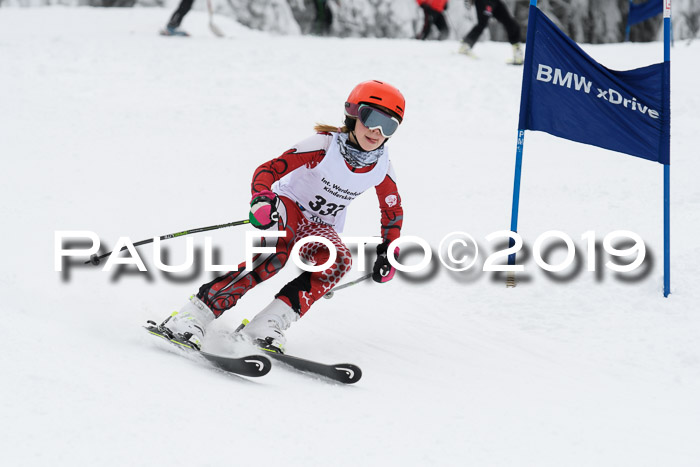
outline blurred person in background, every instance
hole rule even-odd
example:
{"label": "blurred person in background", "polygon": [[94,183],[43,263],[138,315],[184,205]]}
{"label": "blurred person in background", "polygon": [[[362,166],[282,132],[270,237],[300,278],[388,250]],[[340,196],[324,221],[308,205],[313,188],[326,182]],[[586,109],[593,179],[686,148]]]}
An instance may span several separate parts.
{"label": "blurred person in background", "polygon": [[439,32],[438,40],[443,40],[447,38],[449,34],[449,30],[444,13],[447,8],[448,0],[416,0],[418,4],[424,11],[424,23],[423,28],[415,39],[424,40],[428,38],[431,32],[433,24],[436,26]]}
{"label": "blurred person in background", "polygon": [[314,0],[314,2],[316,13],[313,30],[313,34],[325,36],[329,34],[333,20],[332,12],[328,4],[328,0]]}
{"label": "blurred person in background", "polygon": [[192,7],[194,0],[181,0],[181,1],[177,8],[171,17],[165,28],[159,34],[166,36],[176,36],[187,37],[190,35],[180,28],[181,23],[184,18]]}
{"label": "blurred person in background", "polygon": [[523,62],[523,50],[520,43],[521,39],[520,27],[508,10],[502,0],[464,0],[468,9],[473,4],[476,9],[478,22],[467,34],[460,45],[459,52],[469,56],[474,56],[472,49],[492,17],[501,23],[506,29],[509,41],[513,48],[513,59],[509,62],[520,66]]}

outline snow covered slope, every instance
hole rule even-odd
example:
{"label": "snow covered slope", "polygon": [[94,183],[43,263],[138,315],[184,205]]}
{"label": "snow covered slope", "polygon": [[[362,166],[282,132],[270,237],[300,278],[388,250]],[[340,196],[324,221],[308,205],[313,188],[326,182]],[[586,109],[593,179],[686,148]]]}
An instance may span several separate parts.
{"label": "snow covered slope", "polygon": [[[478,270],[493,247],[484,237],[509,226],[521,68],[505,66],[509,44],[479,43],[477,61],[456,54],[457,43],[272,36],[248,30],[222,17],[216,22],[229,36],[221,41],[209,34],[205,13],[188,15],[189,40],[156,35],[171,11],[162,9],[4,9],[0,10],[0,153],[3,161],[2,182],[2,385],[0,439],[3,465],[250,465],[321,466],[328,465],[621,466],[697,466],[700,458],[700,317],[697,272],[700,190],[695,178],[700,169],[695,147],[700,99],[695,81],[699,44],[677,44],[672,53],[672,234],[672,296],[662,297],[662,166],[533,132],[526,135],[520,230],[530,251],[538,235],[556,228],[575,240],[579,265],[555,276],[544,274],[528,255],[517,288],[506,289],[502,278]],[[406,121],[389,144],[405,209],[404,234],[422,237],[435,248],[452,231],[470,232],[483,250],[475,269],[453,274],[434,259],[430,271],[402,275],[387,285],[363,283],[321,302],[288,332],[290,353],[329,362],[352,361],[365,372],[358,385],[344,387],[278,368],[258,381],[219,373],[161,350],[140,327],[148,319],[161,320],[213,275],[199,270],[170,276],[155,270],[150,245],[139,250],[150,272],[108,272],[72,264],[62,273],[54,271],[54,232],[62,230],[94,230],[109,251],[121,235],[135,240],[246,218],[252,170],[311,133],[314,122],[341,124],[343,101],[354,84],[374,77],[396,84],[407,97]],[[631,281],[610,272],[599,261],[597,273],[586,272],[584,231],[595,230],[598,240],[617,228],[635,231],[645,240],[649,258]],[[213,351],[227,351],[226,335],[244,318],[251,318],[298,271],[291,265],[275,279],[260,286],[214,324],[205,346]],[[584,47],[602,63],[619,70],[661,61],[660,43]],[[377,235],[379,217],[372,192],[352,204],[345,236]],[[242,259],[246,226],[210,234],[223,265]],[[185,239],[163,242],[171,265],[184,261]],[[419,261],[419,253],[404,255],[407,264]],[[201,235],[193,239],[200,253],[205,243]],[[549,261],[560,262],[563,252],[556,249]]]}

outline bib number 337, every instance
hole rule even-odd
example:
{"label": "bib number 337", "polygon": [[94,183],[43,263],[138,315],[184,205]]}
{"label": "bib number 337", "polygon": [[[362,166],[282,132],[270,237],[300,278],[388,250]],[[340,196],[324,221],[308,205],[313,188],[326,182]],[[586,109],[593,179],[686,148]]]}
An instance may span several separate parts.
{"label": "bib number 337", "polygon": [[331,215],[335,217],[335,216],[347,206],[334,203],[329,203],[326,199],[319,195],[315,195],[315,201],[308,202],[308,206],[317,213],[322,216],[327,216]]}

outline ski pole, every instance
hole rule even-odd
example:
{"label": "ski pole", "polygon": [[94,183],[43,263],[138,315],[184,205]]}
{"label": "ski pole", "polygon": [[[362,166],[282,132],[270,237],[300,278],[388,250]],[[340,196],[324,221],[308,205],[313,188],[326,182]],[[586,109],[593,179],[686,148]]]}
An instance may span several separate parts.
{"label": "ski pole", "polygon": [[[246,224],[251,222],[247,219],[224,224],[192,229],[171,234],[164,235],[159,237],[160,240],[165,240],[182,236],[224,228]],[[94,265],[99,265],[101,259],[109,256],[115,252],[111,251],[102,255],[93,254],[85,264],[91,263]],[[151,238],[134,243],[133,246],[138,246],[154,242],[154,238]],[[127,249],[125,245],[119,251]]]}
{"label": "ski pole", "polygon": [[207,0],[207,7],[209,15],[209,27],[211,31],[215,36],[219,37],[223,37],[225,36],[223,32],[214,24],[213,19],[213,10],[211,0]]}
{"label": "ski pole", "polygon": [[346,288],[361,282],[368,279],[372,276],[372,273],[369,273],[355,280],[333,288],[332,290],[326,293],[323,297],[327,299],[331,299],[336,291]]}
{"label": "ski pole", "polygon": [[458,40],[462,37],[459,32],[458,28],[455,27],[449,15],[445,12],[443,12],[444,15],[447,20],[448,25],[451,30],[455,31],[456,35]]}

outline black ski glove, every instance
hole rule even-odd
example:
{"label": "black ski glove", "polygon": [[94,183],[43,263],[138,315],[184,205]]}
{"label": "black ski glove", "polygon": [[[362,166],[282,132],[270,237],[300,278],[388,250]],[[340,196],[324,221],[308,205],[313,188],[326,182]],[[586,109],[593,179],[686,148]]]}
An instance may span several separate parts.
{"label": "black ski glove", "polygon": [[[372,278],[376,283],[384,283],[390,281],[394,276],[396,270],[389,262],[387,255],[387,250],[390,242],[385,242],[377,246],[377,258],[374,264]],[[398,259],[399,250],[397,247],[393,253],[395,259]]]}

